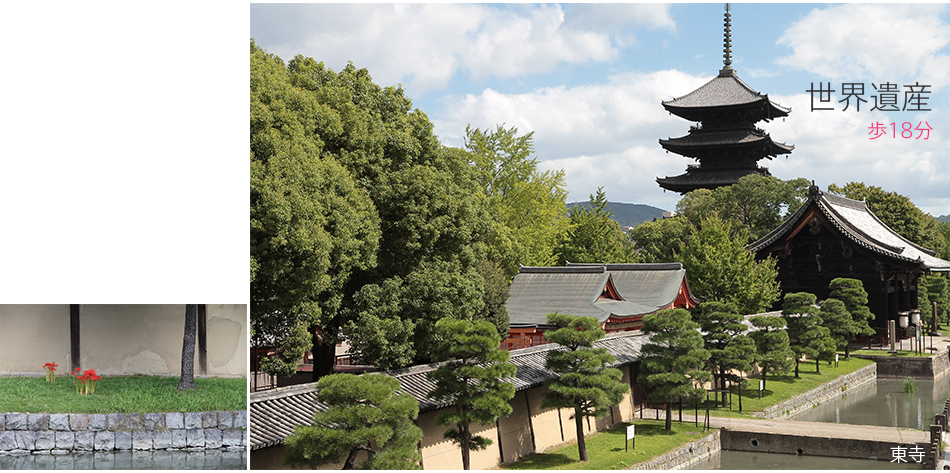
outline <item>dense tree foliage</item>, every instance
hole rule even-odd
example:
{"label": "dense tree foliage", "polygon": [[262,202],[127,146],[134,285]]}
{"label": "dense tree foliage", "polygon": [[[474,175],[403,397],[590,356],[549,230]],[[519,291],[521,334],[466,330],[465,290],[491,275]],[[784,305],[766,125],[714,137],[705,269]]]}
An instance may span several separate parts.
{"label": "dense tree foliage", "polygon": [[703,221],[697,230],[693,231],[682,248],[682,261],[688,275],[691,290],[698,298],[735,304],[741,314],[752,314],[762,312],[770,307],[778,299],[780,291],[776,279],[777,273],[775,260],[770,258],[762,261],[756,261],[754,255],[744,248],[746,240],[741,231],[739,236],[732,236],[731,224],[714,216]]}
{"label": "dense tree foliage", "polygon": [[868,295],[860,280],[849,278],[834,278],[829,285],[829,298],[840,300],[850,317],[850,324],[831,329],[841,334],[847,340],[844,346],[846,359],[850,357],[850,353],[848,343],[860,336],[874,335],[875,331],[870,327],[869,322],[874,319],[874,315],[867,306]]}
{"label": "dense tree foliage", "polygon": [[547,351],[545,367],[559,375],[556,379],[550,381],[541,408],[573,408],[580,462],[587,462],[588,458],[583,428],[583,419],[591,417],[602,417],[609,414],[610,407],[619,403],[630,387],[621,381],[622,371],[608,366],[617,360],[604,348],[594,348],[594,343],[605,335],[598,321],[592,317],[578,317],[556,313],[548,315],[547,322],[556,328],[543,333],[545,338],[566,348]]}
{"label": "dense tree foliage", "polygon": [[803,356],[813,357],[816,361],[816,370],[820,372],[817,360],[827,357],[829,352],[833,355],[835,348],[835,343],[828,328],[823,326],[814,294],[803,292],[785,294],[783,302],[782,318],[786,321],[786,329],[789,340],[789,347],[794,354],[795,364],[795,377],[799,378],[799,365]]}
{"label": "dense tree foliage", "polygon": [[470,470],[470,450],[482,450],[492,443],[491,439],[471,434],[470,423],[475,422],[485,425],[492,425],[499,417],[508,416],[513,410],[508,401],[515,396],[514,384],[503,380],[516,374],[517,368],[508,361],[511,353],[498,349],[501,341],[493,324],[486,321],[473,322],[449,319],[442,319],[435,324],[437,344],[433,359],[445,362],[427,375],[437,386],[428,395],[439,402],[445,402],[455,407],[439,413],[436,420],[439,425],[450,426],[444,436],[460,446],[464,470]]}
{"label": "dense tree foliage", "polygon": [[823,326],[829,330],[830,335],[835,343],[836,349],[845,349],[847,358],[849,354],[848,345],[853,336],[850,328],[854,325],[854,321],[842,301],[833,298],[829,298],[819,302],[820,314]]}
{"label": "dense tree foliage", "polygon": [[[397,380],[384,374],[369,374],[358,376],[351,374],[336,374],[321,378],[316,385],[316,400],[328,406],[326,411],[316,411],[311,425],[299,425],[285,441],[286,455],[283,463],[312,469],[332,463],[343,462],[343,469],[353,469],[358,466],[363,469],[420,469],[420,458],[417,447],[423,436],[422,430],[413,423],[418,418],[418,403],[409,393],[399,393],[402,384]],[[366,452],[369,458],[357,466],[356,461],[360,452]]]}
{"label": "dense tree foliage", "polygon": [[716,215],[730,224],[735,236],[742,235],[748,239],[745,243],[757,240],[780,225],[784,219],[799,208],[805,200],[810,182],[803,178],[783,181],[774,177],[757,174],[741,177],[736,184],[711,190],[701,189],[690,192],[681,199],[677,205],[677,212],[691,221],[695,226],[704,220]]}
{"label": "dense tree foliage", "polygon": [[705,393],[704,383],[711,382],[712,376],[704,369],[710,354],[703,346],[703,339],[698,330],[699,325],[692,321],[688,310],[676,308],[644,316],[642,331],[651,340],[641,348],[641,373],[638,380],[652,390],[651,398],[666,403],[666,416],[665,429],[670,432],[672,421],[671,403],[681,400],[697,400]]}
{"label": "dense tree foliage", "polygon": [[938,319],[950,324],[950,293],[947,280],[943,275],[936,275],[922,276],[919,282],[920,288],[918,295],[919,299],[925,301],[927,305],[926,311],[921,304],[922,315],[927,316],[932,315],[932,303],[937,302]]}
{"label": "dense tree foliage", "polygon": [[568,228],[565,200],[567,195],[563,171],[538,171],[538,160],[531,157],[533,150],[533,132],[518,137],[516,127],[507,128],[499,125],[495,131],[466,128],[465,146],[474,169],[475,179],[489,200],[492,214],[498,223],[493,229],[489,249],[489,258],[501,265],[509,279],[519,272],[519,265],[532,266],[550,266],[557,262],[555,245]]}
{"label": "dense tree foliage", "polygon": [[641,223],[627,233],[636,250],[639,262],[648,263],[664,263],[680,261],[681,250],[692,230],[686,216],[678,216],[671,218],[658,219],[654,221]]}
{"label": "dense tree foliage", "polygon": [[783,373],[788,371],[791,367],[794,354],[789,347],[789,337],[785,327],[784,318],[776,316],[757,315],[749,318],[750,323],[758,329],[751,332],[750,337],[754,340],[756,347],[756,361],[762,373],[763,387],[765,384],[767,373]]}
{"label": "dense tree foliage", "polygon": [[880,220],[897,233],[920,246],[940,252],[944,252],[948,245],[948,240],[938,227],[938,222],[931,216],[923,212],[913,204],[909,198],[894,192],[888,192],[877,186],[869,186],[859,182],[848,182],[843,188],[834,184],[828,185],[828,191],[852,199],[866,201],[870,209]]}
{"label": "dense tree foliage", "polygon": [[714,301],[708,301],[700,304],[693,311],[693,320],[698,323],[701,331],[705,349],[711,354],[706,364],[718,385],[717,389],[726,390],[726,381],[738,383],[741,379],[738,373],[751,371],[751,366],[755,359],[755,343],[747,334],[748,327],[743,323],[743,316],[738,314],[738,310],[734,304]]}
{"label": "dense tree foliage", "polygon": [[590,206],[575,205],[569,212],[570,227],[558,247],[560,265],[566,262],[587,263],[634,263],[636,255],[632,244],[617,222],[612,219],[612,213],[607,207],[608,202],[602,187],[597,190],[596,195],[590,195]]}

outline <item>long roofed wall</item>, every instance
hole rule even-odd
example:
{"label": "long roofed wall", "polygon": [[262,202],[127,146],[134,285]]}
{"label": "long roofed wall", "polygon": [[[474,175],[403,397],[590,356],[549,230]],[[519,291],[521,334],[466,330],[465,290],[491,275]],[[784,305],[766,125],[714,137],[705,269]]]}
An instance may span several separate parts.
{"label": "long roofed wall", "polygon": [[829,297],[829,283],[838,276],[861,280],[869,297],[868,305],[875,318],[871,325],[880,328],[885,326],[887,320],[897,318],[899,312],[907,311],[917,307],[917,284],[919,276],[925,271],[950,269],[950,262],[935,257],[935,252],[918,246],[896,233],[877,218],[863,202],[825,193],[813,185],[809,190],[808,199],[799,210],[774,230],[748,247],[760,259],[772,256],[778,259],[778,279],[783,293],[808,292],[815,294],[820,300]]}
{"label": "long roofed wall", "polygon": [[686,174],[656,179],[659,185],[665,189],[683,193],[702,188],[710,189],[733,184],[745,175],[756,174],[770,175],[767,169],[756,164],[762,159],[791,153],[795,146],[773,141],[767,132],[755,126],[757,122],[788,116],[790,109],[771,102],[766,94],[760,94],[740,79],[731,65],[731,16],[727,6],[725,16],[724,67],[715,78],[689,94],[661,103],[669,112],[699,124],[690,128],[688,135],[659,141],[662,147],[668,151],[698,160],[700,164],[688,166]]}

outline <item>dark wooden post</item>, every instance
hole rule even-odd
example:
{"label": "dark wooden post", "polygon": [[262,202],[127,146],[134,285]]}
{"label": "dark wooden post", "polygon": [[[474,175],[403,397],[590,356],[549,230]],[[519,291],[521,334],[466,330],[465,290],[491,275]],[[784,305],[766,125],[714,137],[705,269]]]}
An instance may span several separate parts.
{"label": "dark wooden post", "polygon": [[70,304],[70,361],[71,365],[70,370],[73,371],[80,367],[80,304]]}
{"label": "dark wooden post", "polygon": [[207,356],[207,321],[206,304],[198,304],[197,311],[197,337],[199,361],[199,367],[201,374],[208,375]]}

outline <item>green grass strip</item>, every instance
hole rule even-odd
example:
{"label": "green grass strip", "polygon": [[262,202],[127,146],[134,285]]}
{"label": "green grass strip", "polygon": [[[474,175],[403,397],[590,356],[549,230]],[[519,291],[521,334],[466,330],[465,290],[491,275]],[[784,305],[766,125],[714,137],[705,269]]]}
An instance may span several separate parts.
{"label": "green grass strip", "polygon": [[651,460],[658,456],[672,451],[713,432],[702,432],[702,426],[697,427],[692,423],[673,423],[671,432],[664,431],[664,421],[656,421],[651,419],[632,422],[636,427],[636,448],[625,451],[624,445],[627,423],[621,423],[609,430],[588,435],[586,442],[589,462],[583,463],[579,461],[578,449],[575,440],[564,446],[552,448],[543,453],[530,455],[514,463],[500,466],[501,469],[530,470],[552,469],[563,470],[607,470],[626,469],[635,464]]}
{"label": "green grass strip", "polygon": [[148,413],[171,412],[234,411],[246,410],[247,400],[247,382],[245,378],[196,378],[195,383],[199,389],[195,391],[179,392],[177,388],[179,377],[139,376],[109,376],[96,383],[96,393],[88,395],[77,394],[74,385],[74,377],[61,375],[54,383],[47,382],[44,377],[0,377],[0,412],[61,413]]}
{"label": "green grass strip", "polygon": [[854,350],[850,352],[852,354],[881,356],[902,357],[924,357],[924,358],[933,356],[936,353],[928,349],[919,354],[914,351],[905,350],[899,351],[893,353],[885,350],[872,350],[862,349],[860,350]]}

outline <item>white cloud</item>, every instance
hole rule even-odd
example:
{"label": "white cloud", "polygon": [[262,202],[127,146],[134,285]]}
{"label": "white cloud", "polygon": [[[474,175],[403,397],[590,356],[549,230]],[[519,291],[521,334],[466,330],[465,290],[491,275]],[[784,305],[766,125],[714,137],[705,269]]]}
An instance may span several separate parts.
{"label": "white cloud", "polygon": [[468,4],[252,4],[251,34],[263,48],[287,60],[298,54],[312,57],[338,69],[353,61],[356,66],[369,68],[376,83],[388,85],[403,83],[411,96],[419,96],[427,91],[446,87],[456,74],[464,72],[475,80],[519,78],[529,74],[550,72],[562,64],[585,64],[611,61],[618,56],[619,48],[638,44],[631,27],[676,29],[667,5],[607,5],[597,8],[573,4],[567,13],[558,4],[504,6]]}
{"label": "white cloud", "polygon": [[882,81],[903,78],[932,80],[921,75],[931,75],[938,79],[947,77],[948,58],[937,53],[950,42],[950,27],[941,20],[940,14],[947,11],[947,6],[939,4],[846,4],[812,11],[787,29],[776,43],[793,49],[792,55],[777,58],[776,63],[818,74],[823,78]]}

